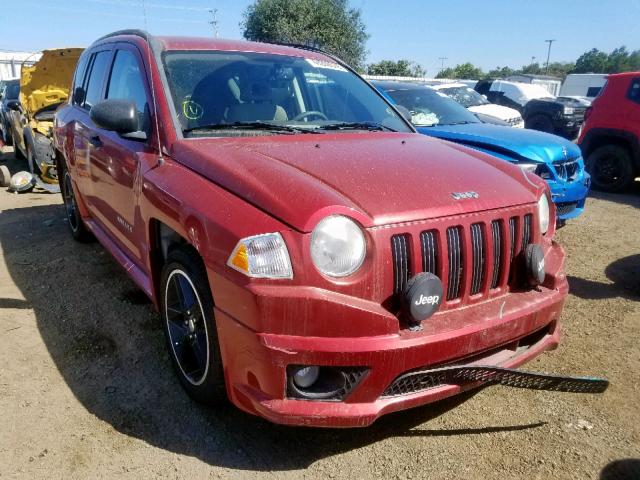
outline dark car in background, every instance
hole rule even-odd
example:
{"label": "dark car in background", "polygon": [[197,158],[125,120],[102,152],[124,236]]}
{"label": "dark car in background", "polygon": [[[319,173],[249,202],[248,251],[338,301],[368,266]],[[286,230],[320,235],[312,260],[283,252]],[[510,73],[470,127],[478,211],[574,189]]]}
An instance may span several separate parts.
{"label": "dark car in background", "polygon": [[10,123],[9,114],[12,106],[19,104],[20,83],[20,79],[15,79],[11,80],[5,81],[0,89],[0,128],[3,142],[8,145],[11,145]]}
{"label": "dark car in background", "polygon": [[557,134],[569,139],[576,138],[584,119],[584,114],[589,103],[579,99],[564,97],[556,97],[539,85],[499,80],[482,80],[476,84],[475,89],[478,93],[485,95],[490,102],[517,109],[521,112],[524,119],[526,128]]}

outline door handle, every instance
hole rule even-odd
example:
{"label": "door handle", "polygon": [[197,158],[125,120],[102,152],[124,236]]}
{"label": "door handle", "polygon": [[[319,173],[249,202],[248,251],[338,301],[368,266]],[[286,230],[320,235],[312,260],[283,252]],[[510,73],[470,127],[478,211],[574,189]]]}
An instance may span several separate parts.
{"label": "door handle", "polygon": [[89,143],[96,148],[99,148],[103,146],[103,142],[102,141],[98,135],[94,135],[89,138]]}

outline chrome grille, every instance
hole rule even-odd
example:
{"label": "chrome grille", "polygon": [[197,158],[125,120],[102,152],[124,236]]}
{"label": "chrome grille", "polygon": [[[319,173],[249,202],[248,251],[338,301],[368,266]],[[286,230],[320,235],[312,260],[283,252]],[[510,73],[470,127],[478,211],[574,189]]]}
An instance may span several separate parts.
{"label": "chrome grille", "polygon": [[481,224],[476,223],[471,226],[472,259],[472,272],[471,295],[477,295],[480,291],[484,280],[485,268],[485,243],[484,232]]}
{"label": "chrome grille", "polygon": [[447,300],[452,300],[458,298],[460,294],[461,279],[463,272],[463,256],[462,252],[460,227],[452,227],[447,229],[447,243],[448,251],[449,273],[448,281]]}
{"label": "chrome grille", "polygon": [[393,267],[393,293],[398,294],[405,289],[409,279],[418,272],[430,272],[442,280],[446,301],[443,308],[454,308],[462,304],[474,301],[480,296],[493,294],[505,287],[519,284],[520,269],[512,268],[524,246],[536,240],[537,231],[534,226],[533,206],[519,206],[497,211],[487,219],[484,214],[440,219],[404,225],[407,230],[400,233],[392,231],[384,237],[390,242]]}
{"label": "chrome grille", "polygon": [[520,249],[524,249],[531,241],[531,226],[532,216],[533,215],[529,214],[524,216],[523,236],[522,239],[522,248]]}
{"label": "chrome grille", "polygon": [[491,288],[497,288],[500,275],[500,270],[502,251],[502,233],[500,221],[495,220],[491,222],[492,237],[493,243],[493,264],[492,275]]}
{"label": "chrome grille", "polygon": [[575,179],[578,173],[579,169],[579,163],[575,158],[574,160],[558,162],[554,162],[554,167],[559,178],[565,181],[571,181]]}
{"label": "chrome grille", "polygon": [[395,235],[391,238],[394,272],[394,293],[398,293],[402,291],[406,285],[411,275],[411,259],[409,255],[408,235]]}
{"label": "chrome grille", "polygon": [[437,274],[438,270],[437,257],[438,259],[437,242],[437,231],[430,230],[421,233],[422,263],[424,273],[425,271],[433,274]]}

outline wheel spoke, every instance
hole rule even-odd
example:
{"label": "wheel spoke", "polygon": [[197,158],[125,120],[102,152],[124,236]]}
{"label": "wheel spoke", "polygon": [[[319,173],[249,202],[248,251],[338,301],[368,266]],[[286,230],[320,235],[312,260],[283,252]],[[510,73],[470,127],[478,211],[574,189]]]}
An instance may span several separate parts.
{"label": "wheel spoke", "polygon": [[194,342],[193,343],[193,351],[199,366],[203,372],[206,367],[207,359],[207,343],[206,334],[203,330],[202,332],[198,333]]}
{"label": "wheel spoke", "polygon": [[190,310],[194,305],[196,301],[195,295],[191,286],[185,276],[177,275],[177,282],[179,285],[178,289],[180,293],[181,297],[182,304],[186,310]]}

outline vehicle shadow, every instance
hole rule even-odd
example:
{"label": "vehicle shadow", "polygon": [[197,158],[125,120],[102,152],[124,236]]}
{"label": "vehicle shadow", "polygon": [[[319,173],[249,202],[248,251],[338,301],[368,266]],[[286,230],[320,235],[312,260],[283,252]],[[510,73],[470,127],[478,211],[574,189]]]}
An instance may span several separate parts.
{"label": "vehicle shadow", "polygon": [[567,276],[570,289],[570,293],[584,299],[600,299],[620,297],[633,300],[640,300],[640,253],[638,254],[624,257],[613,262],[606,267],[605,274],[612,284],[584,279],[573,276]]}
{"label": "vehicle shadow", "polygon": [[599,479],[602,480],[635,480],[640,479],[640,459],[628,458],[630,459],[622,459],[611,462],[604,467],[600,474]]}
{"label": "vehicle shadow", "polygon": [[633,184],[627,191],[620,193],[608,193],[592,189],[589,193],[589,197],[597,198],[598,199],[618,203],[622,203],[636,208],[640,208],[640,180],[636,180]]}
{"label": "vehicle shadow", "polygon": [[186,396],[172,371],[158,317],[149,303],[121,269],[98,244],[78,244],[68,234],[62,205],[50,205],[5,210],[0,221],[0,244],[10,276],[26,300],[0,299],[0,308],[33,308],[39,332],[56,366],[70,389],[86,410],[122,433],[172,452],[196,457],[210,464],[229,468],[265,471],[279,471],[305,468],[315,461],[392,437],[467,435],[538,428],[543,422],[515,425],[462,429],[424,429],[424,423],[472,398],[473,392],[429,406],[386,416],[367,429],[348,430],[297,428],[279,426],[246,414],[229,405],[214,410],[199,406]]}

